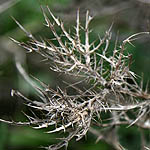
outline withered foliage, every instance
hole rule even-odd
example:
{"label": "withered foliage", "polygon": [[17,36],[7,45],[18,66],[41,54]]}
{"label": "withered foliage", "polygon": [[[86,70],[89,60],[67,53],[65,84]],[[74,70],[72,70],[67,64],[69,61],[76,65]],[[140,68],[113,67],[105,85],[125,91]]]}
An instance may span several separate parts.
{"label": "withered foliage", "polygon": [[[63,131],[65,137],[61,139],[60,143],[47,147],[46,149],[56,150],[67,146],[69,141],[74,137],[79,140],[86,135],[88,131],[97,136],[97,141],[102,140],[112,145],[116,149],[124,149],[120,144],[117,135],[117,127],[125,123],[128,127],[134,125],[143,128],[150,129],[150,121],[149,117],[150,111],[150,96],[147,90],[147,88],[143,91],[142,78],[140,86],[137,82],[137,75],[129,69],[132,62],[132,56],[126,52],[127,44],[132,44],[133,41],[144,34],[150,34],[147,32],[142,32],[132,35],[126,39],[120,44],[116,43],[114,49],[110,50],[109,46],[111,41],[111,28],[106,32],[103,38],[100,38],[96,41],[90,42],[90,32],[89,25],[92,19],[87,10],[86,16],[85,25],[81,27],[79,15],[79,10],[77,14],[76,24],[74,33],[70,33],[64,26],[63,21],[53,15],[49,8],[47,9],[51,17],[50,20],[42,8],[46,24],[44,25],[48,27],[55,37],[50,40],[38,40],[21,25],[15,20],[18,25],[26,34],[29,40],[26,43],[17,41],[13,39],[12,40],[20,46],[26,49],[27,51],[39,53],[45,59],[51,63],[50,69],[56,72],[78,77],[78,82],[72,83],[66,83],[69,85],[64,89],[59,88],[56,90],[50,88],[50,86],[38,80],[42,87],[38,87],[32,83],[20,64],[16,62],[18,69],[25,78],[37,91],[41,101],[31,100],[23,96],[20,92],[12,90],[12,95],[16,95],[20,97],[29,108],[36,112],[41,112],[41,116],[35,114],[32,116],[26,115],[29,121],[27,122],[14,122],[2,120],[1,121],[12,124],[21,125],[27,125],[31,126],[35,129],[47,128],[50,129],[47,133],[51,133]],[[85,88],[80,89],[77,85],[83,82],[89,85]],[[75,92],[75,94],[67,92],[71,87]],[[81,38],[81,29],[84,34],[84,42]],[[104,133],[95,128],[97,126],[105,131]],[[58,34],[56,28],[60,28],[62,34]],[[107,114],[104,119],[105,112]]]}

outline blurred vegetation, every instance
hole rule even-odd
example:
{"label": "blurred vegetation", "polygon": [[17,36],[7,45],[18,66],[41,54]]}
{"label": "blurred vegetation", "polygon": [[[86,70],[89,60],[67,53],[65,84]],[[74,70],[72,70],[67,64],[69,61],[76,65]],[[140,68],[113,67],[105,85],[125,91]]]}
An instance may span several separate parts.
{"label": "blurred vegetation", "polygon": [[[32,98],[34,98],[34,91],[27,85],[23,79],[19,74],[15,66],[15,58],[20,56],[26,69],[28,73],[55,87],[61,80],[64,76],[59,76],[55,74],[49,70],[49,64],[45,64],[41,62],[42,58],[39,56],[31,54],[29,57],[21,48],[19,48],[9,40],[9,37],[19,40],[26,40],[24,37],[24,33],[20,30],[14,21],[11,16],[12,16],[22,24],[27,30],[32,32],[35,35],[40,38],[39,36],[50,38],[51,34],[46,28],[43,28],[44,19],[39,5],[48,5],[56,15],[63,16],[69,28],[71,27],[70,22],[73,26],[74,22],[70,19],[74,18],[67,15],[71,14],[71,6],[73,11],[75,9],[72,5],[78,3],[80,4],[79,0],[36,0],[26,0],[12,1],[7,0],[0,3],[0,6],[3,6],[3,11],[0,10],[0,117],[7,119],[15,119],[22,118],[21,111],[23,106],[20,101],[14,98],[10,97],[10,89],[17,89]],[[37,147],[46,146],[55,142],[56,135],[50,135],[42,132],[44,130],[34,130],[30,128],[24,127],[15,127],[0,123],[0,150],[37,150]],[[144,83],[150,79],[150,71],[149,67],[150,61],[150,42],[146,38],[138,40],[134,43],[135,47],[129,45],[130,52],[133,54],[133,58],[134,62],[131,68],[139,75],[144,74]],[[69,146],[69,150],[111,150],[112,148],[101,141],[95,144],[96,137],[94,137],[89,133],[85,138],[78,142],[72,141]],[[120,20],[121,16],[118,20],[114,21],[113,35],[113,39],[112,48],[114,45],[116,36],[119,30],[119,40],[130,35],[134,32],[138,32],[140,28],[131,27],[129,22],[127,18],[131,15],[128,10],[123,12],[124,19]],[[140,136],[137,129],[131,127],[127,129],[124,127],[119,128],[119,133],[122,145],[126,146],[130,150],[136,149],[136,150],[140,149],[140,145],[138,145],[141,137]],[[92,23],[91,28],[93,28],[92,39],[97,38],[96,33],[103,35],[107,29],[108,29],[112,22],[113,15],[100,16],[96,16]],[[150,135],[148,130],[146,137],[150,140]],[[4,5],[4,3],[8,3],[8,6]],[[89,5],[91,5],[91,1],[89,1]],[[82,14],[82,6],[80,7]],[[95,5],[92,12],[94,12]],[[150,18],[147,17],[148,22]],[[60,7],[63,10],[59,10]],[[143,30],[147,30],[146,28]],[[23,108],[25,111],[27,110]],[[142,20],[141,25],[142,27]],[[107,6],[107,0],[106,3]]]}

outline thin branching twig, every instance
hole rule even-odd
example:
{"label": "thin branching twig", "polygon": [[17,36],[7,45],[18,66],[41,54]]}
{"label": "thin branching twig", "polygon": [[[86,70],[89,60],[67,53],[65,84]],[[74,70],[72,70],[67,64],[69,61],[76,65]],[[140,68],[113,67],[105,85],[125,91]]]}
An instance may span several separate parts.
{"label": "thin branching twig", "polygon": [[[12,90],[12,95],[18,95],[30,109],[42,112],[42,116],[37,117],[25,115],[29,121],[28,123],[0,120],[4,122],[19,125],[30,125],[35,129],[47,128],[51,125],[52,129],[46,133],[51,133],[63,131],[68,133],[68,136],[59,143],[51,146],[45,149],[56,150],[68,146],[68,142],[75,136],[78,141],[90,131],[98,137],[97,141],[104,140],[118,150],[124,149],[120,144],[117,137],[117,126],[125,124],[129,127],[135,125],[141,128],[150,129],[150,120],[148,116],[150,108],[150,96],[147,87],[145,91],[137,82],[137,77],[135,73],[129,69],[132,62],[131,55],[125,53],[127,44],[133,45],[133,41],[144,34],[149,34],[149,32],[143,32],[134,34],[125,39],[120,45],[115,45],[114,49],[110,49],[109,47],[111,39],[111,31],[112,25],[110,28],[105,34],[103,38],[99,38],[99,43],[90,42],[90,32],[89,25],[92,20],[92,18],[87,10],[85,23],[84,27],[81,26],[79,16],[79,11],[78,9],[75,29],[75,33],[71,34],[65,28],[63,21],[53,15],[50,9],[47,7],[51,19],[50,20],[42,7],[42,9],[46,23],[45,26],[49,28],[54,37],[52,40],[38,40],[22,26],[19,22],[14,19],[17,24],[25,33],[29,40],[26,43],[17,41],[11,38],[15,43],[24,48],[29,52],[36,52],[43,56],[44,59],[51,62],[50,70],[51,69],[56,72],[63,73],[72,76],[78,77],[80,81],[76,83],[67,83],[67,88],[62,90],[59,86],[57,90],[53,90],[50,86],[38,80],[42,87],[42,88],[37,87],[30,79],[21,65],[17,62],[17,67],[20,72],[27,82],[29,82],[33,88],[35,88],[41,98],[41,102],[37,101],[33,101],[27,98],[17,91]],[[106,130],[104,134],[97,131],[92,127],[97,124],[101,128],[109,127],[109,130]],[[80,89],[76,85],[84,81],[88,83],[90,88]],[[102,111],[110,114],[107,122],[103,121]],[[114,141],[110,141],[106,133],[113,133],[110,137],[115,136]],[[77,92],[71,95],[67,89],[69,87]],[[85,32],[85,37],[84,41],[81,40],[81,32]],[[56,27],[60,29],[62,33],[58,35]],[[54,39],[59,43],[55,45],[53,41]],[[128,115],[128,111],[132,114],[132,118]],[[132,84],[128,82],[128,79],[132,81]]]}

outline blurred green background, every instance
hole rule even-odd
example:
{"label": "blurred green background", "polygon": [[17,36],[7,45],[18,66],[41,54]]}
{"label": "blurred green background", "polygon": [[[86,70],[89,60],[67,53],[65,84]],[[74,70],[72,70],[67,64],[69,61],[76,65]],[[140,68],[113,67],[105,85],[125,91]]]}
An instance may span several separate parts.
{"label": "blurred green background", "polygon": [[[91,38],[94,40],[99,33],[102,37],[113,22],[114,22],[112,33],[112,42],[109,48],[113,48],[116,37],[117,35],[120,42],[132,34],[141,31],[150,31],[150,4],[148,0],[143,1],[137,0],[133,1],[129,0],[87,0],[0,0],[0,117],[9,120],[19,120],[23,118],[21,111],[25,109],[22,104],[22,102],[16,97],[11,97],[10,94],[11,89],[16,89],[32,99],[34,98],[34,92],[31,87],[27,84],[18,72],[15,66],[15,59],[19,59],[28,73],[49,84],[53,87],[57,85],[61,85],[61,80],[65,77],[57,75],[57,74],[49,70],[49,64],[42,63],[42,57],[36,54],[29,54],[9,40],[9,37],[22,41],[26,40],[24,33],[19,28],[11,17],[12,16],[21,23],[24,27],[38,38],[42,37],[51,38],[52,35],[50,31],[43,25],[44,21],[40,6],[44,6],[48,5],[54,14],[60,17],[65,22],[68,29],[73,27],[75,23],[76,13],[77,9],[80,8],[80,15],[82,23],[84,24],[86,10],[90,10],[91,15],[95,17],[94,18],[91,24],[92,31]],[[47,146],[54,143],[57,136],[53,134],[51,135],[43,133],[43,130],[34,130],[28,127],[21,127],[11,126],[0,122],[0,150],[35,150],[40,149],[41,146]],[[150,78],[150,40],[149,36],[141,38],[134,42],[135,47],[128,45],[128,52],[132,53],[134,62],[131,69],[141,76],[143,73],[144,81],[144,85]],[[140,135],[136,127],[131,127],[127,129],[124,125],[119,130],[119,137],[122,145],[125,146],[129,150],[140,150]],[[90,134],[88,134],[85,138],[78,142],[72,141],[69,146],[69,150],[112,150],[114,149],[102,141],[95,144],[96,137]],[[150,131],[145,131],[147,140],[150,140]]]}

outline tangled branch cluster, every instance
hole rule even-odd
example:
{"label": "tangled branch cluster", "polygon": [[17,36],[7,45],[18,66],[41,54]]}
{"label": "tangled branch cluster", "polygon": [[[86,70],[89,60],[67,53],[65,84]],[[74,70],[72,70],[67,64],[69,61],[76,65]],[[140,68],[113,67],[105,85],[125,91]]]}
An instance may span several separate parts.
{"label": "tangled branch cluster", "polygon": [[[59,149],[62,147],[67,146],[69,141],[74,137],[77,137],[76,140],[80,140],[89,131],[98,136],[98,141],[102,139],[111,144],[117,149],[124,149],[119,143],[117,136],[117,131],[112,128],[115,131],[113,136],[116,136],[115,141],[107,139],[104,134],[93,128],[95,124],[101,128],[118,126],[122,124],[125,124],[129,126],[134,125],[138,126],[141,128],[146,128],[150,129],[150,122],[149,118],[150,108],[150,96],[146,90],[143,90],[142,82],[138,86],[136,74],[129,69],[132,62],[132,55],[125,53],[127,44],[132,44],[131,42],[143,34],[150,34],[147,32],[143,32],[132,35],[123,41],[120,45],[116,44],[113,50],[109,49],[111,38],[111,28],[106,32],[103,38],[99,37],[98,41],[90,42],[90,34],[89,25],[92,19],[87,10],[85,24],[84,28],[80,23],[79,12],[78,10],[77,15],[75,30],[73,34],[67,31],[64,26],[64,23],[53,15],[49,8],[47,8],[51,18],[50,20],[43,10],[46,25],[54,35],[54,39],[48,40],[37,40],[32,34],[28,32],[15,20],[15,21],[26,34],[29,39],[26,43],[17,41],[13,39],[13,41],[30,52],[36,52],[52,63],[50,69],[56,72],[64,73],[70,76],[74,76],[79,78],[79,81],[73,84],[69,83],[65,89],[58,88],[55,92],[50,86],[45,84],[40,81],[42,88],[37,87],[33,85],[36,89],[42,102],[30,100],[17,91],[12,90],[12,95],[16,95],[22,98],[30,109],[42,112],[40,117],[26,115],[30,122],[14,122],[4,121],[8,123],[14,123],[20,125],[32,125],[33,128],[37,129],[50,127],[48,133],[50,133],[62,131],[68,133],[67,137],[61,139],[60,143],[47,147],[47,149]],[[89,86],[84,90],[76,86],[82,82],[86,82]],[[107,113],[108,121],[103,120],[102,112]],[[76,91],[75,94],[70,94],[68,91],[69,87]],[[80,34],[81,30],[85,33],[83,42]],[[61,34],[57,33],[56,27],[61,29]],[[56,41],[54,45],[53,40]],[[132,114],[130,116],[128,112]]]}

